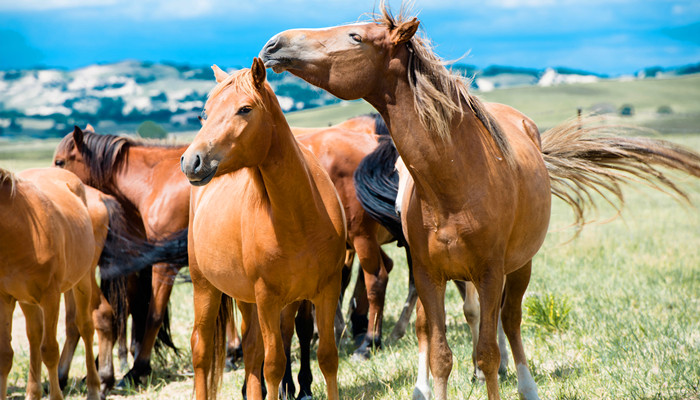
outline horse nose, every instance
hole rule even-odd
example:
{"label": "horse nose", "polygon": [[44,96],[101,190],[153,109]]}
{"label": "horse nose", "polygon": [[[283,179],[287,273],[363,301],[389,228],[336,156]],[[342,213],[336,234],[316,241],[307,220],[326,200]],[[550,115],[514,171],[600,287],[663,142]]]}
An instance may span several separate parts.
{"label": "horse nose", "polygon": [[269,56],[274,54],[281,49],[288,45],[289,41],[285,36],[281,34],[277,34],[268,41],[264,46],[259,55],[259,57],[263,59],[263,62],[267,60],[266,56]]}
{"label": "horse nose", "polygon": [[185,172],[184,159],[184,154],[183,154],[180,159],[180,164],[182,173],[183,172]]}
{"label": "horse nose", "polygon": [[197,174],[201,171],[202,166],[202,162],[201,157],[198,153],[197,155],[196,153],[193,166],[193,171],[196,175]]}
{"label": "horse nose", "polygon": [[190,156],[189,160],[186,159],[185,154],[181,155],[180,161],[181,171],[187,175],[195,175],[201,172],[203,165],[202,159],[201,155],[198,153],[193,156]]}

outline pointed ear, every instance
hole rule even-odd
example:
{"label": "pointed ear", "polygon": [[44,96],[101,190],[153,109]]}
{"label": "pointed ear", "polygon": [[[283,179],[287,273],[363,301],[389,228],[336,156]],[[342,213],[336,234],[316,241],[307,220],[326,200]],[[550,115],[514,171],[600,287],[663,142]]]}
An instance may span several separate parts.
{"label": "pointed ear", "polygon": [[73,137],[73,139],[77,148],[80,149],[83,147],[84,141],[83,142],[84,136],[83,132],[78,126],[74,126]]}
{"label": "pointed ear", "polygon": [[95,131],[94,127],[90,124],[88,123],[85,128],[84,131],[92,132],[94,133]]}
{"label": "pointed ear", "polygon": [[211,67],[214,72],[215,78],[218,84],[224,80],[229,76],[226,72],[222,70],[215,64]]}
{"label": "pointed ear", "polygon": [[255,86],[260,91],[264,86],[265,81],[266,77],[266,69],[264,63],[261,59],[256,57],[253,61],[251,68],[251,73],[253,78],[253,82]]}
{"label": "pointed ear", "polygon": [[393,30],[391,32],[391,40],[394,45],[398,45],[409,41],[414,35],[419,27],[420,22],[415,16],[412,20],[403,22]]}

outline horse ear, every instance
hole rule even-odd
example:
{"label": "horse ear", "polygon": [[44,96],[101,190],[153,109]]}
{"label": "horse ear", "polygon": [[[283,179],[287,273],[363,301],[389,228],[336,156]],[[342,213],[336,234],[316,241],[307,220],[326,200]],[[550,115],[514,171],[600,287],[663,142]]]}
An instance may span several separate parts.
{"label": "horse ear", "polygon": [[222,70],[215,64],[211,67],[214,72],[215,78],[218,84],[224,80],[229,76],[226,72]]}
{"label": "horse ear", "polygon": [[88,123],[85,128],[84,131],[92,132],[94,133],[95,131],[94,127],[90,124]]}
{"label": "horse ear", "polygon": [[420,22],[415,16],[412,20],[403,22],[398,26],[391,32],[391,39],[394,45],[398,45],[409,41],[414,35],[419,27]]}
{"label": "horse ear", "polygon": [[75,144],[78,149],[82,148],[82,147],[84,143],[84,136],[83,132],[78,126],[74,126],[73,137]]}
{"label": "horse ear", "polygon": [[253,79],[254,84],[258,90],[261,90],[264,86],[265,81],[266,77],[266,69],[263,62],[259,57],[255,57],[252,64],[251,68],[251,72]]}

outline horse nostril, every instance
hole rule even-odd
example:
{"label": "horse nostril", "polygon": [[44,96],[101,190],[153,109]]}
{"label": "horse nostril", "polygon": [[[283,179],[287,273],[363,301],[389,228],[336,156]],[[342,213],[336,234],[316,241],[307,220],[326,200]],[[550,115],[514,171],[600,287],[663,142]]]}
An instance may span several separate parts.
{"label": "horse nostril", "polygon": [[199,154],[198,153],[195,157],[193,168],[194,173],[198,173],[201,169],[202,165],[201,158]]}
{"label": "horse nostril", "polygon": [[268,41],[263,48],[262,54],[263,53],[267,53],[269,54],[274,52],[276,46],[279,41],[280,37],[279,35],[276,35]]}

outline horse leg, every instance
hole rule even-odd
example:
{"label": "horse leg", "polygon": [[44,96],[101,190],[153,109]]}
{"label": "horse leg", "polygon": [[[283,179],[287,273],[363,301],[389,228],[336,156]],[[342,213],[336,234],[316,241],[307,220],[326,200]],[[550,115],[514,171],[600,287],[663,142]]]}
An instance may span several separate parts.
{"label": "horse leg", "polygon": [[355,251],[351,249],[346,250],[346,255],[344,265],[342,272],[341,285],[341,290],[335,317],[334,324],[336,343],[339,344],[346,329],[342,308],[345,292],[350,282],[352,274],[352,267],[355,256]]}
{"label": "horse leg", "polygon": [[236,303],[241,313],[241,330],[245,376],[243,391],[243,398],[250,400],[262,400],[264,396],[263,391],[263,384],[261,374],[264,356],[264,346],[262,346],[262,338],[259,325],[256,305],[254,304],[237,301]]}
{"label": "horse leg", "polygon": [[311,388],[313,378],[310,365],[310,361],[311,343],[313,338],[314,328],[314,321],[312,303],[308,301],[303,301],[298,311],[295,321],[297,335],[300,347],[300,371],[298,377],[298,382],[300,387],[300,391],[297,400],[304,400],[313,398]]}
{"label": "horse leg", "polygon": [[[58,400],[63,398],[58,380],[58,373],[57,369],[59,357],[59,347],[56,338],[58,320],[60,303],[60,293],[56,290],[52,290],[45,294],[40,304],[43,311],[43,322],[44,330],[41,347],[41,358],[48,370],[49,383],[50,391],[50,400]],[[92,358],[89,362],[93,362]]]}
{"label": "horse leg", "polygon": [[11,344],[12,325],[14,308],[16,303],[14,299],[0,295],[0,400],[5,400],[7,394],[8,378],[12,365],[13,357],[14,353]]}
{"label": "horse leg", "polygon": [[[435,396],[437,400],[444,400],[446,396],[447,381],[452,367],[452,353],[446,341],[445,312],[444,300],[445,294],[445,283],[443,279],[433,277],[428,274],[424,265],[414,260],[414,277],[421,304],[421,319],[426,319],[420,323],[428,326],[420,328],[423,336],[427,330],[428,352],[424,355],[419,353],[419,363],[421,356],[427,356],[431,372],[434,378]],[[418,347],[424,349],[425,345]],[[417,331],[419,329],[417,320]]]}
{"label": "horse leg", "polygon": [[192,363],[194,371],[194,381],[195,395],[198,400],[208,399],[216,390],[214,386],[216,378],[212,379],[212,375],[216,371],[212,371],[215,348],[214,338],[217,316],[221,301],[221,292],[200,276],[196,278],[196,269],[191,267],[191,273],[193,278],[194,306],[194,323],[191,340]]}
{"label": "horse leg", "polygon": [[226,364],[227,368],[236,369],[236,362],[242,358],[242,351],[241,340],[237,330],[236,323],[234,318],[230,318],[227,322],[226,328],[227,342],[227,353]]}
{"label": "horse leg", "polygon": [[355,351],[354,355],[368,359],[372,348],[380,349],[381,345],[383,314],[386,290],[388,282],[388,270],[384,264],[379,245],[375,240],[359,237],[354,242],[354,247],[357,252],[364,275],[369,305],[369,316],[367,332],[363,341],[359,348]]}
{"label": "horse leg", "polygon": [[150,360],[157,336],[163,322],[172,290],[173,284],[179,269],[168,264],[155,264],[152,270],[152,292],[146,324],[146,327],[141,344],[141,348],[135,358],[133,367],[124,378],[131,380],[137,385],[140,383],[142,377],[147,376],[151,371]]}
{"label": "horse leg", "polygon": [[62,351],[60,356],[58,369],[59,383],[61,390],[65,388],[68,382],[69,372],[72,361],[80,336],[78,328],[76,324],[76,309],[75,300],[72,291],[69,291],[64,294],[65,318],[65,331],[66,337]]}
{"label": "horse leg", "polygon": [[325,378],[327,389],[327,396],[328,400],[338,400],[339,396],[337,381],[338,359],[338,353],[333,333],[333,322],[340,286],[338,281],[337,285],[328,284],[316,298],[312,300],[316,308],[316,317],[319,336],[319,343],[317,353],[318,364]]}
{"label": "horse leg", "polygon": [[350,313],[351,331],[355,344],[359,346],[362,342],[367,331],[368,323],[368,314],[369,306],[366,287],[365,284],[365,276],[361,268],[357,278],[349,308]]}
{"label": "horse leg", "polygon": [[475,287],[471,282],[461,281],[454,281],[455,284],[463,300],[463,312],[468,325],[469,325],[472,336],[472,362],[474,369],[474,377],[480,381],[484,381],[485,379],[483,372],[478,368],[476,359],[477,349],[477,345],[479,338],[480,308],[478,295]]}
{"label": "horse leg", "polygon": [[291,351],[291,345],[294,329],[295,313],[296,315],[301,302],[294,302],[284,307],[281,313],[281,332],[283,341],[284,351],[286,359],[285,369],[280,388],[280,393],[281,399],[286,400],[294,397],[296,390],[292,374]]}
{"label": "horse leg", "polygon": [[430,350],[428,328],[427,320],[424,309],[420,300],[418,300],[416,311],[416,333],[419,353],[418,360],[418,369],[417,378],[412,397],[413,400],[426,400],[430,399],[429,368],[429,358]]}
{"label": "horse leg", "polygon": [[497,333],[498,319],[503,290],[502,264],[493,264],[475,284],[479,295],[480,311],[480,320],[477,347],[477,366],[483,371],[489,400],[500,399],[498,381],[498,371],[500,360],[500,352],[497,341]]}
{"label": "horse leg", "polygon": [[[283,308],[283,304],[274,296],[273,292],[264,286],[264,284],[257,284],[255,290],[255,295],[257,302],[257,307],[258,317],[264,345],[265,353],[263,371],[269,399],[278,399],[279,395],[279,385],[281,381],[285,370],[286,360],[281,332],[281,312]],[[331,330],[332,328],[333,320],[335,309],[333,309],[333,316],[331,319]]]}
{"label": "horse leg", "polygon": [[[26,389],[27,399],[41,399],[43,393],[43,389],[41,383],[41,365],[42,359],[41,350],[44,324],[42,311],[40,307],[34,304],[24,303],[20,302],[20,306],[25,317],[26,332],[29,343],[29,351],[30,357],[29,368],[29,372]],[[51,394],[53,397],[53,390]]]}
{"label": "horse leg", "polygon": [[537,387],[530,373],[527,362],[522,342],[520,329],[522,313],[522,299],[530,279],[532,261],[529,261],[525,266],[507,275],[505,287],[505,295],[501,319],[502,317],[503,327],[510,343],[516,368],[518,385],[518,391],[521,399],[531,400],[534,399],[539,399],[537,392]]}
{"label": "horse leg", "polygon": [[93,349],[94,331],[95,331],[92,316],[93,305],[92,286],[94,279],[94,273],[92,269],[89,273],[79,281],[77,285],[71,290],[74,294],[76,309],[76,318],[80,335],[82,338],[85,349],[85,353],[87,374],[87,386],[88,392],[87,399],[92,400],[99,399],[100,381],[94,359]]}
{"label": "horse leg", "polygon": [[406,256],[409,272],[408,294],[406,299],[400,316],[390,336],[392,340],[398,340],[404,336],[410,321],[411,316],[418,300],[418,296],[415,287],[413,273],[412,262],[408,245],[405,246]]}
{"label": "horse leg", "polygon": [[[101,383],[101,398],[106,398],[108,392],[114,385],[115,381],[113,359],[113,352],[115,333],[115,326],[114,321],[115,315],[114,310],[99,289],[93,278],[93,288],[96,292],[98,303],[97,307],[93,311],[93,316],[94,326],[98,336],[98,355],[99,369],[98,371]],[[93,293],[93,302],[95,297]]]}
{"label": "horse leg", "polygon": [[[141,351],[143,338],[144,338],[153,289],[152,286],[152,267],[145,269],[137,274],[130,275],[129,285],[127,291],[129,300],[128,305],[132,319],[130,349],[134,362]],[[120,387],[126,381],[122,380]],[[126,340],[125,334],[123,339]],[[129,370],[127,362],[127,370]]]}

